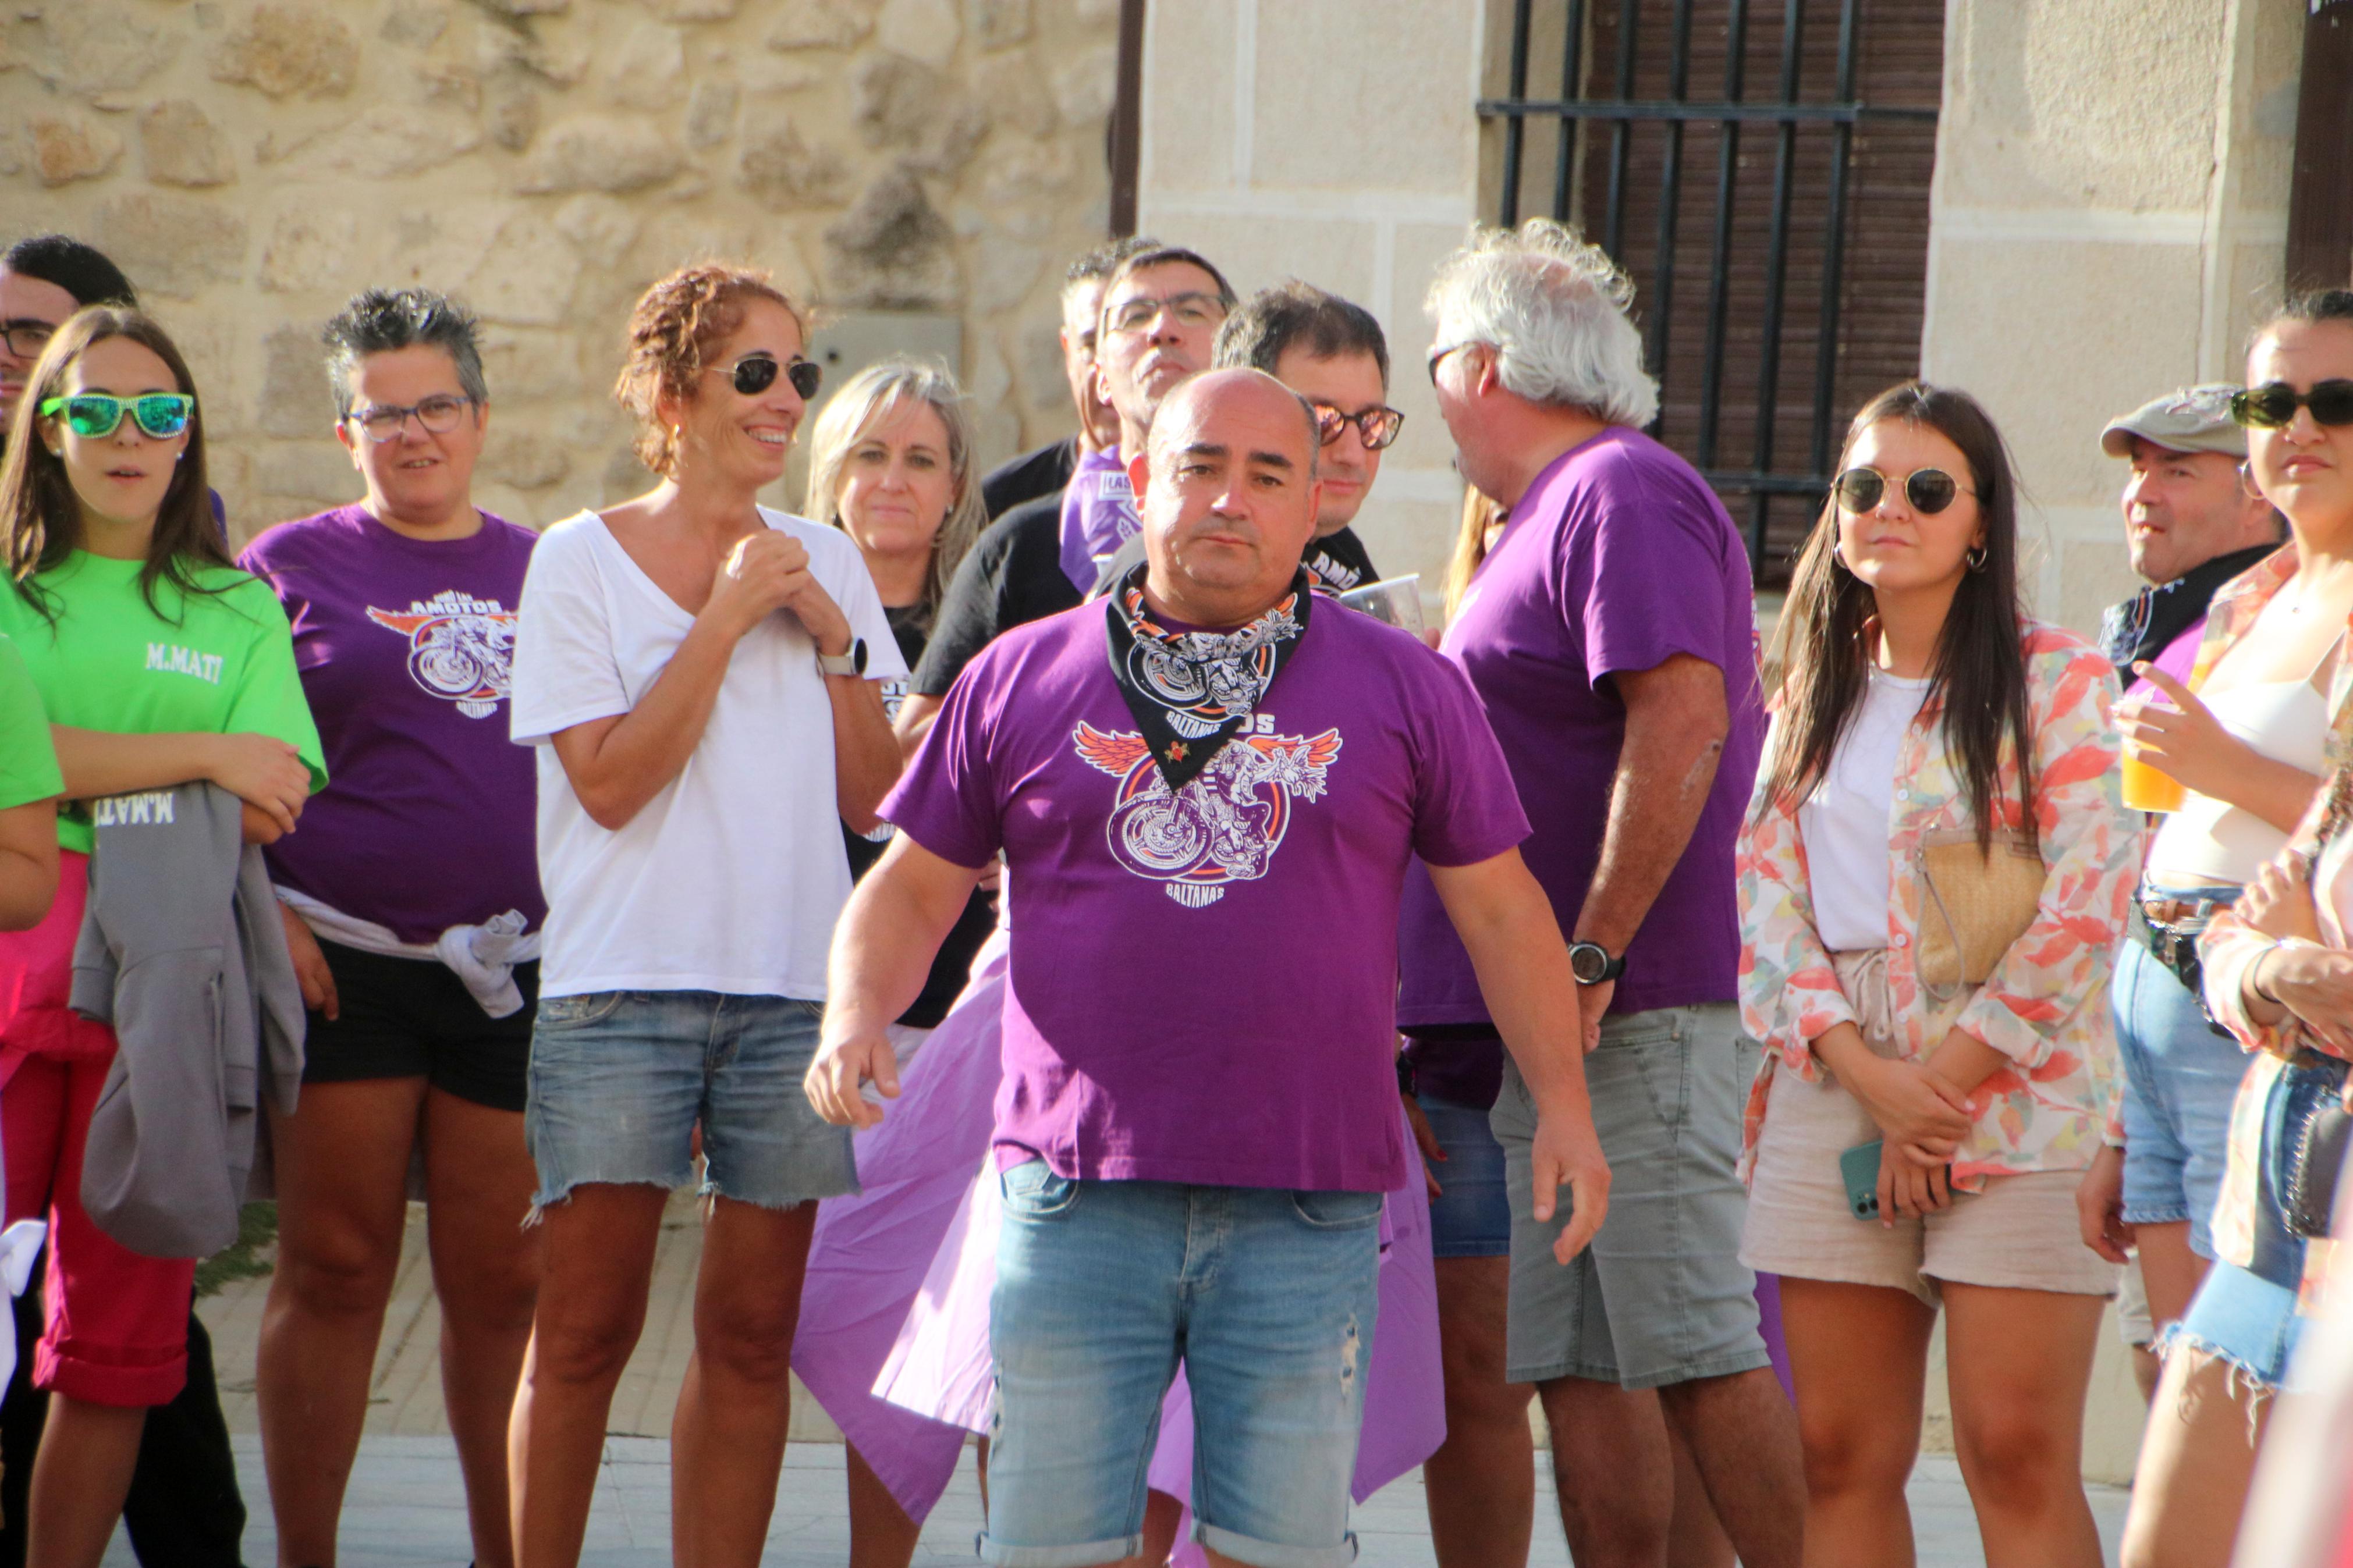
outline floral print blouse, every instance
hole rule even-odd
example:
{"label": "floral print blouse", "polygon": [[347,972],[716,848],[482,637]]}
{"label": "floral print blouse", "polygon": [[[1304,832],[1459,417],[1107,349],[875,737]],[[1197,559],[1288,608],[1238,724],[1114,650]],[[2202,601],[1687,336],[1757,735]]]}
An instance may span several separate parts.
{"label": "floral print blouse", "polygon": [[[2205,999],[2210,1012],[2254,1057],[2233,1104],[2223,1184],[2211,1227],[2217,1258],[2245,1268],[2253,1262],[2265,1109],[2282,1071],[2298,1049],[2329,1050],[2290,1015],[2282,1025],[2269,1027],[2253,1023],[2243,1002],[2242,983],[2246,970],[2272,940],[2244,924],[2232,910],[2218,915],[2200,940]],[[2297,553],[2293,542],[2219,589],[2210,611],[2192,679],[2195,685],[2249,627],[2296,568]],[[2339,658],[2331,683],[2325,753],[2335,767],[2353,757],[2353,659]],[[2307,857],[2315,850],[2326,792],[2322,790],[2277,860],[2284,865]],[[2323,899],[2317,911],[2322,931],[2330,947],[2353,947],[2353,934],[2342,929],[2333,908]],[[2313,1279],[2327,1247],[2307,1247],[2307,1283]]]}
{"label": "floral print blouse", "polygon": [[[2141,856],[2140,817],[2122,805],[2115,773],[2119,743],[2109,712],[2119,693],[2111,666],[2089,644],[2063,629],[2027,621],[2024,642],[2036,781],[2036,830],[2048,873],[2035,921],[2002,955],[1984,985],[1939,1005],[1918,981],[1914,960],[1924,901],[1916,854],[1926,834],[1973,826],[1963,775],[1942,744],[1943,697],[1931,697],[1912,722],[1899,752],[1889,835],[1891,899],[1886,974],[1903,1057],[1924,1059],[1956,1025],[2010,1058],[1972,1092],[1975,1125],[1953,1162],[1953,1186],[1977,1192],[1989,1175],[2087,1167],[2101,1146],[2122,1088],[2106,994],[2116,945],[2124,935]],[[1746,1111],[1741,1175],[1749,1176],[1775,1071],[1789,1070],[1810,1081],[1821,1071],[1810,1042],[1855,1013],[1841,988],[1813,914],[1806,852],[1794,805],[1770,802],[1764,788],[1779,728],[1778,717],[1736,859],[1743,941],[1740,994],[1744,1026],[1767,1047]],[[2005,752],[1996,795],[1999,827],[2021,826],[2017,760]]]}

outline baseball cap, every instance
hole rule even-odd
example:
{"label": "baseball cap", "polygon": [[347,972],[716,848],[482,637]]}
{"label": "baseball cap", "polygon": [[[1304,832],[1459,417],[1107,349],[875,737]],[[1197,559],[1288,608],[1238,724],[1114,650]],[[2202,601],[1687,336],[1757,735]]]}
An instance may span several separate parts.
{"label": "baseball cap", "polygon": [[2231,416],[2230,399],[2241,388],[2230,384],[2203,384],[2172,392],[2110,422],[2101,434],[2101,448],[2111,457],[2128,458],[2135,436],[2172,451],[2217,453],[2242,459],[2247,457],[2245,432]]}

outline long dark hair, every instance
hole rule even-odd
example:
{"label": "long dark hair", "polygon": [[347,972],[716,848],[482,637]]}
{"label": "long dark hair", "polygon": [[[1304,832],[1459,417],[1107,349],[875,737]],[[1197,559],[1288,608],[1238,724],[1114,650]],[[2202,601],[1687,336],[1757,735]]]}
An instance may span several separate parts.
{"label": "long dark hair", "polygon": [[[0,467],[0,537],[5,537],[8,574],[15,591],[46,618],[54,621],[55,611],[34,574],[58,565],[85,542],[80,508],[60,458],[38,436],[38,405],[62,394],[68,371],[93,343],[123,337],[146,346],[166,363],[180,392],[194,396],[196,389],[184,358],[160,325],[134,308],[100,305],[76,311],[51,337],[28,378]],[[222,591],[198,582],[198,567],[234,567],[212,512],[205,457],[203,402],[199,398],[191,415],[185,448],[161,503],[139,579],[142,596],[160,617],[177,620],[158,600],[157,584],[167,580],[183,595]]]}
{"label": "long dark hair", "polygon": [[[1909,382],[1875,395],[1854,417],[1845,441],[1849,450],[1864,429],[1891,418],[1937,432],[1959,448],[1968,462],[1984,534],[1982,563],[1969,565],[1951,603],[1932,662],[1927,701],[1941,702],[1943,737],[1964,783],[1980,845],[1988,845],[1998,813],[1996,795],[2000,762],[2006,744],[2019,759],[2021,826],[2031,841],[2035,835],[2031,737],[2018,584],[2017,486],[2007,447],[1991,417],[1968,393]],[[1818,785],[1861,701],[1873,652],[1865,633],[1875,605],[1872,590],[1836,556],[1839,508],[1830,500],[1800,552],[1768,663],[1778,674],[1781,732],[1760,803],[1792,808]]]}

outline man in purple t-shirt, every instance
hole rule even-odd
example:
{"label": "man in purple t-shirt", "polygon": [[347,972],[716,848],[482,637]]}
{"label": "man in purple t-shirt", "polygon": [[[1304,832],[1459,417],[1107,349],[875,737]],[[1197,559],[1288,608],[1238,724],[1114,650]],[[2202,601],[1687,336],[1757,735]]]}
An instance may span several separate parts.
{"label": "man in purple t-shirt", "polygon": [[1155,1415],[1181,1360],[1198,1427],[1197,1536],[1219,1560],[1277,1565],[1348,1562],[1347,1501],[1376,1307],[1381,1195],[1401,1183],[1409,1157],[1391,1072],[1397,920],[1405,870],[1417,855],[1476,961],[1489,1006],[1538,1107],[1532,1157],[1536,1205],[1549,1217],[1563,1181],[1575,1199],[1556,1255],[1566,1263],[1606,1214],[1608,1184],[1585,1100],[1567,954],[1541,889],[1518,858],[1527,824],[1469,683],[1412,637],[1310,595],[1298,564],[1318,513],[1317,439],[1313,410],[1269,375],[1239,368],[1199,376],[1169,396],[1132,472],[1148,557],[1103,600],[1010,631],[968,665],[884,810],[901,831],[846,910],[835,939],[824,1039],[807,1088],[828,1120],[871,1127],[883,1112],[859,1087],[898,1088],[885,1027],[905,1006],[982,867],[1003,851],[1014,931],[994,1142],[1004,1201],[992,1333],[999,1401],[983,1561],[1034,1568],[1111,1563],[1138,1551]]}
{"label": "man in purple t-shirt", "polygon": [[[1736,998],[1740,950],[1732,857],[1764,734],[1748,558],[1725,510],[1691,466],[1640,432],[1657,410],[1623,277],[1601,251],[1541,218],[1514,232],[1484,231],[1441,265],[1429,300],[1438,328],[1429,366],[1464,479],[1507,509],[1508,521],[1463,596],[1441,646],[1478,689],[1533,824],[1524,854],[1571,941],[1597,1126],[1620,1184],[1610,1216],[1572,1268],[1552,1268],[1545,1257],[1560,1223],[1529,1201],[1526,1087],[1507,1064],[1492,1115],[1513,1210],[1505,1361],[1511,1381],[1535,1383],[1551,1423],[1563,1523],[1578,1563],[1648,1562],[1663,1552],[1672,1490],[1666,1416],[1689,1446],[1717,1515],[1749,1568],[1795,1568],[1804,1494],[1794,1415],[1769,1366],[1750,1273],[1736,1258],[1746,1204],[1734,1170],[1757,1047],[1739,1033]],[[1414,883],[1402,919],[1401,1028],[1461,1032],[1490,1023],[1472,968],[1427,883]]]}

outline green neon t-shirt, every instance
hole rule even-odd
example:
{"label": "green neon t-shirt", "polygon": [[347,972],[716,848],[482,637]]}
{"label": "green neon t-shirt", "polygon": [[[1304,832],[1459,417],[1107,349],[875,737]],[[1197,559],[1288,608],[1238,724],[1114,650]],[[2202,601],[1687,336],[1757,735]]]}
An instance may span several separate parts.
{"label": "green neon t-shirt", "polygon": [[[59,565],[33,578],[56,618],[52,623],[17,592],[0,585],[0,631],[15,640],[52,724],[118,733],[255,732],[291,743],[310,769],[313,794],[327,783],[322,747],[298,678],[288,619],[269,584],[229,567],[199,566],[195,580],[207,591],[185,595],[164,580],[155,589],[162,613],[150,606],[139,584],[141,563],[75,552]],[[78,805],[59,811],[61,847],[88,854],[94,840],[87,808]]]}
{"label": "green neon t-shirt", "polygon": [[52,742],[46,709],[22,655],[11,638],[0,635],[0,809],[7,809],[53,798],[63,794],[63,784]]}

